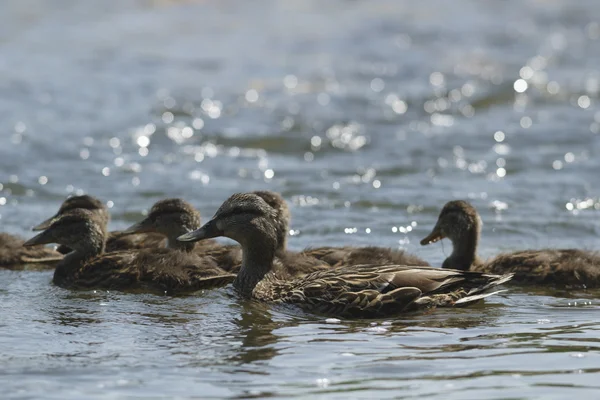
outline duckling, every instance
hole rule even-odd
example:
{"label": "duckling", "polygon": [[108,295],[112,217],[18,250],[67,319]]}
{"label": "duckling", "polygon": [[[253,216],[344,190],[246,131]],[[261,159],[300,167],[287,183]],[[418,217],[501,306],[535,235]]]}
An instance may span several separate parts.
{"label": "duckling", "polygon": [[127,250],[104,253],[107,233],[105,220],[98,214],[85,209],[76,208],[59,216],[52,221],[47,229],[25,242],[24,247],[52,243],[61,244],[73,249],[56,267],[52,281],[58,286],[70,288],[90,288],[124,290],[128,289],[157,291],[161,293],[178,294],[216,286],[221,286],[233,281],[235,275],[229,274],[219,268],[211,257],[200,257],[194,254],[166,248]]}
{"label": "duckling", "polygon": [[[98,215],[107,225],[110,220],[110,216],[108,210],[104,204],[96,198],[89,195],[82,195],[78,196],[72,196],[64,201],[56,214],[31,229],[34,231],[39,231],[47,229],[57,218],[71,210],[78,209],[86,209]],[[114,231],[109,233],[106,245],[106,251],[110,252],[118,250],[135,249],[164,246],[165,239],[160,235],[153,234],[125,235],[119,231]],[[68,254],[71,250],[67,246],[59,245],[57,251],[63,254]]]}
{"label": "duckling", "polygon": [[287,236],[291,219],[291,214],[286,201],[279,194],[269,191],[254,191],[253,193],[258,195],[264,199],[268,205],[274,208],[277,212],[277,220],[278,243],[280,244],[277,251],[277,256],[297,259],[303,259],[307,261],[313,258],[335,267],[348,264],[383,264],[387,263],[424,266],[430,266],[427,262],[402,250],[374,246],[360,247],[335,247],[327,246],[305,249],[299,252],[294,252],[287,250]]}
{"label": "duckling", "polygon": [[[237,274],[241,266],[242,260],[242,248],[237,245],[222,245],[213,240],[201,241],[196,243],[182,242],[175,239],[184,234],[197,229],[201,226],[200,219],[200,213],[189,203],[181,199],[166,199],[155,203],[146,218],[123,231],[124,234],[157,233],[166,236],[168,247],[213,257],[218,265],[226,271]],[[312,257],[285,251],[287,233],[290,216],[288,207],[284,200],[279,194],[269,191],[257,191],[253,193],[264,199],[266,203],[274,209],[278,246],[276,251],[278,259],[285,267],[289,274],[295,276],[323,269],[329,266]]]}
{"label": "duckling", "polygon": [[234,282],[235,289],[244,297],[268,302],[293,304],[315,312],[350,317],[378,317],[431,308],[470,304],[490,295],[489,290],[509,280],[513,275],[496,275],[423,267],[410,267],[402,265],[348,265],[316,272],[297,278],[283,275],[275,258],[277,243],[276,211],[257,195],[250,193],[233,195],[223,203],[211,220],[199,229],[179,237],[180,241],[190,242],[222,236],[233,239],[241,245],[243,253],[242,266]]}
{"label": "duckling", "polygon": [[63,254],[42,245],[30,247],[23,247],[24,240],[16,236],[6,233],[0,233],[0,269],[20,270],[25,269],[34,269],[38,270],[47,269],[51,269],[55,267],[57,263],[63,259]]}
{"label": "duckling", "polygon": [[453,253],[443,262],[442,267],[498,274],[505,273],[514,273],[513,283],[529,285],[549,285],[563,287],[600,287],[600,253],[574,249],[555,249],[525,250],[501,254],[491,259],[484,261],[478,257],[477,251],[481,228],[481,219],[476,209],[466,201],[456,200],[447,203],[441,211],[436,224],[431,233],[421,241],[421,245],[426,245],[447,238],[453,243]]}
{"label": "duckling", "polygon": [[348,247],[328,247],[308,248],[301,253],[319,259],[335,267],[342,265],[353,264],[383,264],[387,263],[396,264],[401,264],[411,266],[429,266],[430,264],[416,256],[407,253],[403,250],[375,246],[357,247],[346,246]]}

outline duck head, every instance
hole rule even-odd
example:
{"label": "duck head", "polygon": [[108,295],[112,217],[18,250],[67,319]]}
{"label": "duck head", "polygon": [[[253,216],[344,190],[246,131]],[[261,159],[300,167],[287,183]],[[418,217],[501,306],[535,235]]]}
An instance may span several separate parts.
{"label": "duck head", "polygon": [[465,201],[461,200],[454,200],[445,204],[440,213],[436,224],[429,235],[422,239],[420,245],[426,245],[437,242],[445,238],[449,238],[453,246],[453,254],[445,260],[443,264],[443,268],[450,268],[467,270],[477,258],[476,252],[482,223],[479,215],[477,211],[472,205]]}
{"label": "duck head", "polygon": [[252,246],[256,243],[260,243],[266,251],[273,253],[278,245],[277,218],[277,211],[258,195],[253,193],[240,193],[230,196],[221,206],[211,220],[198,229],[178,237],[177,241],[192,242],[221,236],[229,238],[239,243],[244,248]]}
{"label": "duck head", "polygon": [[106,235],[106,224],[98,214],[86,209],[76,208],[60,215],[53,220],[46,229],[25,242],[23,246],[30,246],[54,243],[66,246],[78,252],[100,254],[104,249],[104,243]]}
{"label": "duck head", "polygon": [[51,224],[61,216],[75,209],[83,209],[91,211],[108,223],[110,217],[107,208],[101,201],[94,197],[89,195],[83,195],[79,196],[74,196],[70,197],[63,202],[57,213],[52,216],[41,223],[32,228],[33,231],[39,231],[47,229]]}

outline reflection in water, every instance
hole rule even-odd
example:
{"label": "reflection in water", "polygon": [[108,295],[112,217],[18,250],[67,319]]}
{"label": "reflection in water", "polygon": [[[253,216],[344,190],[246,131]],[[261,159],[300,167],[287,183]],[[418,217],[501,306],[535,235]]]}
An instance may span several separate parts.
{"label": "reflection in water", "polygon": [[267,361],[275,357],[278,353],[275,346],[278,337],[272,333],[281,325],[273,322],[268,305],[259,303],[252,301],[242,301],[241,306],[240,315],[234,321],[237,328],[235,335],[241,339],[241,345],[236,354],[229,360],[240,364],[249,364],[258,361]]}

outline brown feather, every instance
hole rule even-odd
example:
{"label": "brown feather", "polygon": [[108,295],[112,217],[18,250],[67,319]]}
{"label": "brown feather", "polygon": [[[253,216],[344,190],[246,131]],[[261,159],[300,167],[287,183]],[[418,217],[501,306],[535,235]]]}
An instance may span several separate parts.
{"label": "brown feather", "polygon": [[30,269],[53,269],[59,261],[63,259],[63,255],[56,251],[43,245],[39,245],[28,247],[23,247],[24,240],[16,236],[5,233],[0,233],[0,268],[15,270]]}

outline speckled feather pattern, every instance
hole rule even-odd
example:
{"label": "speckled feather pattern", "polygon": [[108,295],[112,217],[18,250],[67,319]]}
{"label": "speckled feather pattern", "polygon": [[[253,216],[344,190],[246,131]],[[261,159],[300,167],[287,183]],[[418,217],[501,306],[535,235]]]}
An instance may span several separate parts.
{"label": "speckled feather pattern", "polygon": [[253,298],[265,301],[295,304],[314,312],[349,317],[381,317],[411,311],[440,307],[453,307],[457,300],[476,295],[507,281],[511,277],[448,270],[391,265],[354,265],[316,272],[294,280],[285,280],[276,272],[269,273],[257,284],[252,293]]}

